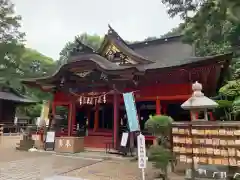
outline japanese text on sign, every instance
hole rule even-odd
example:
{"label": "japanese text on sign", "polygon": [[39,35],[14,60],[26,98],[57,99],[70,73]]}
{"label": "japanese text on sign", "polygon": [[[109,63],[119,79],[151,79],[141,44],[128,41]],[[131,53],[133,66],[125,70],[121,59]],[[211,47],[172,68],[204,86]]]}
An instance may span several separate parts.
{"label": "japanese text on sign", "polygon": [[64,145],[64,143],[67,148],[70,147],[71,147],[71,143],[70,140],[66,140],[65,144],[63,139],[59,139],[59,148],[63,147]]}
{"label": "japanese text on sign", "polygon": [[137,137],[138,151],[138,164],[140,169],[142,169],[146,168],[146,152],[145,141],[145,137],[141,134]]}

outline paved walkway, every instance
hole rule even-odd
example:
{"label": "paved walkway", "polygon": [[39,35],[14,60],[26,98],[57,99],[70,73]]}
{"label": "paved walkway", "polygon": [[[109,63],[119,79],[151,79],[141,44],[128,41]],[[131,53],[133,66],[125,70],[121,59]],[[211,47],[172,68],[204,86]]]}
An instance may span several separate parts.
{"label": "paved walkway", "polygon": [[61,157],[62,156],[48,155],[42,156],[40,155],[39,157],[35,157],[22,159],[13,161],[5,162],[1,162],[0,165],[0,180],[42,180],[47,177],[49,177],[55,175],[62,174],[93,164],[98,162],[99,161],[81,159],[77,158]]}
{"label": "paved walkway", "polygon": [[[92,152],[88,153],[84,152],[74,156],[54,154],[49,153],[33,152],[23,152],[15,150],[15,144],[20,139],[14,138],[10,140],[6,138],[4,143],[0,144],[0,180],[42,180],[47,177],[58,175],[74,177],[89,180],[141,180],[141,173],[138,168],[137,161],[131,161],[128,159],[118,157],[114,159],[111,159],[100,154]],[[146,171],[146,180],[154,180],[154,177],[158,174],[158,170],[154,170],[149,162]],[[183,180],[183,178],[172,176],[171,180]]]}
{"label": "paved walkway", "polygon": [[[141,171],[138,169],[137,162],[133,162],[122,160],[116,161],[118,160],[110,161],[105,160],[107,161],[100,162],[96,164],[69,172],[63,175],[75,177],[79,177],[91,180],[141,180]],[[154,179],[154,175],[156,175],[150,164],[149,164],[147,169],[146,170],[146,180],[152,180]]]}

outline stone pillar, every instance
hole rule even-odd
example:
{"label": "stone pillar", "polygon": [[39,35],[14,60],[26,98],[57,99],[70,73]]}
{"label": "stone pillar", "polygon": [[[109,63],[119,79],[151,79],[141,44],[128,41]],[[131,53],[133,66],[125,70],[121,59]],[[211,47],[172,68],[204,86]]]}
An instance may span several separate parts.
{"label": "stone pillar", "polygon": [[156,101],[156,115],[161,115],[161,108],[160,99],[157,98]]}

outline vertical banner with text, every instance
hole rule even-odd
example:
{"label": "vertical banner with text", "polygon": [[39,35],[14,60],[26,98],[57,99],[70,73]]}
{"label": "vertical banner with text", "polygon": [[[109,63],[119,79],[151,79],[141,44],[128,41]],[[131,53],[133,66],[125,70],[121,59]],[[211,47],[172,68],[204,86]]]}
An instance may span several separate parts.
{"label": "vertical banner with text", "polygon": [[140,131],[138,118],[135,102],[133,94],[133,92],[128,92],[130,93],[124,93],[123,95],[125,107],[127,115],[129,129],[131,131],[129,132]]}

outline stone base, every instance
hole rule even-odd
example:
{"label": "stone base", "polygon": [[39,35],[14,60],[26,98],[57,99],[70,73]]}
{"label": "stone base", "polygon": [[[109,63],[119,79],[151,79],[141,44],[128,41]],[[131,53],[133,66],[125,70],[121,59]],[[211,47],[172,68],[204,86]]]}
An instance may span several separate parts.
{"label": "stone base", "polygon": [[23,150],[27,151],[34,146],[34,140],[30,139],[22,139],[24,140],[20,140],[19,146],[15,148],[18,150]]}
{"label": "stone base", "polygon": [[55,148],[54,148],[56,152],[67,153],[78,153],[84,151],[84,137],[56,137],[55,142]]}

